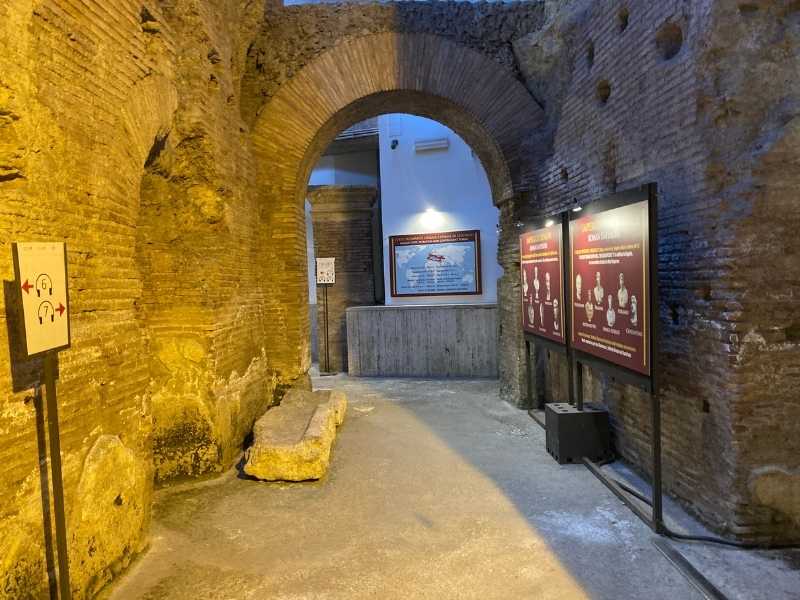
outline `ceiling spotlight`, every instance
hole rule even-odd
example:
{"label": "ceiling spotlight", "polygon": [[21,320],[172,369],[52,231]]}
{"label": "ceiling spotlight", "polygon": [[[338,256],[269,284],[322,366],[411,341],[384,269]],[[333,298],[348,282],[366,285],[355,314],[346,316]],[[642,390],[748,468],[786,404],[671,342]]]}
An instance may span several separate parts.
{"label": "ceiling spotlight", "polygon": [[555,223],[555,221],[551,219],[550,219],[546,221],[545,226],[546,227],[552,227]]}
{"label": "ceiling spotlight", "polygon": [[584,209],[583,208],[582,206],[577,206],[573,208],[572,211],[576,213],[579,212],[580,212]]}

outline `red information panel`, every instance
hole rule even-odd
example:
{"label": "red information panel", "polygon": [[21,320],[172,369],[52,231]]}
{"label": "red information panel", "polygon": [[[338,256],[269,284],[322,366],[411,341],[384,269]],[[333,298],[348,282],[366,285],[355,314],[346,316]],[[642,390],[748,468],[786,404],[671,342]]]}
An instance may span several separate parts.
{"label": "red information panel", "polygon": [[648,202],[644,201],[580,218],[570,223],[570,235],[573,321],[572,340],[574,348],[645,375],[650,375],[649,338],[649,235]]}
{"label": "red information panel", "polygon": [[564,300],[562,286],[563,269],[562,230],[561,224],[529,232],[520,236],[520,242],[523,314],[522,319],[523,329],[527,332],[538,335],[562,344],[566,342],[564,334]]}

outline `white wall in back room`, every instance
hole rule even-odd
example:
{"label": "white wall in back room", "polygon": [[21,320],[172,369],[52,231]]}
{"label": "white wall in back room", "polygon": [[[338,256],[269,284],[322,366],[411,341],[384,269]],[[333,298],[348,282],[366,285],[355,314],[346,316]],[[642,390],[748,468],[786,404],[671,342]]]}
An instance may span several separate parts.
{"label": "white wall in back room", "polygon": [[[386,288],[386,304],[496,303],[497,297],[497,279],[503,274],[497,259],[497,227],[500,212],[493,204],[489,182],[480,161],[467,144],[455,132],[433,120],[406,114],[391,114],[379,117],[380,170],[381,180],[384,259],[384,277]],[[389,236],[395,235],[480,229],[481,238],[482,296],[450,296],[391,298]],[[417,151],[416,147],[421,142],[441,149]],[[437,142],[447,139],[447,147]]]}

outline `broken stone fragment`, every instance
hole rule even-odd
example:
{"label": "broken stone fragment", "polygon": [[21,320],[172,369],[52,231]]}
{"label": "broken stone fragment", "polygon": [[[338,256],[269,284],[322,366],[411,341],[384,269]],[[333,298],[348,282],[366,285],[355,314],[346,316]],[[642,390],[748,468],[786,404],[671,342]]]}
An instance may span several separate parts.
{"label": "broken stone fragment", "polygon": [[280,405],[267,411],[256,423],[254,429],[254,443],[246,452],[245,473],[258,479],[272,481],[302,481],[319,479],[326,473],[330,462],[331,449],[336,435],[337,426],[343,422],[347,404],[344,392],[332,390],[312,392],[292,388],[286,395]]}

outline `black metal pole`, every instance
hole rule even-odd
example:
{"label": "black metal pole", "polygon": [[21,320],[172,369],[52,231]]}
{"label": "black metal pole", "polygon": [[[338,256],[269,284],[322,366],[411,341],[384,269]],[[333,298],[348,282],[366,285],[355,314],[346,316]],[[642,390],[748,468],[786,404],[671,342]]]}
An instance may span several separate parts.
{"label": "black metal pole", "polygon": [[584,403],[583,380],[583,373],[581,361],[573,360],[573,366],[575,370],[575,387],[576,407],[578,411],[583,411]]}
{"label": "black metal pole", "polygon": [[328,287],[328,284],[323,284],[324,293],[325,315],[325,349],[326,365],[325,370],[327,374],[331,372],[330,366],[329,347],[329,322],[328,299],[328,295],[327,291]]}
{"label": "black metal pole", "polygon": [[56,366],[57,354],[49,351],[44,358],[44,375],[47,406],[48,434],[50,449],[50,457],[52,476],[53,498],[59,571],[59,580],[61,600],[71,600],[71,589],[69,575],[69,566],[63,484],[61,463],[58,409],[56,394]]}
{"label": "black metal pole", "polygon": [[653,482],[652,491],[652,525],[655,533],[660,534],[664,533],[663,513],[662,504],[662,460],[661,437],[661,401],[657,392],[651,393],[652,421]]}
{"label": "black metal pole", "polygon": [[[570,341],[574,300],[572,294],[572,283],[569,265],[572,257],[567,255],[570,248],[569,241],[569,211],[562,214],[562,236],[560,252],[562,257],[562,297],[564,316],[563,333],[565,342],[567,366],[568,386],[568,403],[575,405],[576,401],[574,390],[575,380],[574,375],[573,354]],[[578,410],[582,410],[583,406],[582,400],[578,406]]]}
{"label": "black metal pole", "polygon": [[658,534],[662,534],[666,531],[663,519],[662,498],[663,494],[662,485],[662,447],[661,424],[661,401],[659,385],[659,379],[658,348],[660,336],[659,305],[658,251],[658,197],[656,184],[649,184],[648,189],[648,241],[650,296],[650,321],[651,325],[650,348],[651,389],[653,469],[653,484],[652,488],[653,500],[652,518],[654,531]]}
{"label": "black metal pole", "polygon": [[38,451],[40,474],[40,482],[42,501],[44,539],[45,545],[45,552],[50,600],[58,600],[58,584],[53,545],[52,522],[50,503],[50,481],[47,453],[47,436],[45,428],[45,410],[41,385],[37,384],[34,391],[34,401],[36,413]]}
{"label": "black metal pole", "polygon": [[527,388],[527,405],[532,408],[539,408],[538,403],[534,404],[533,395],[533,391],[531,361],[531,345],[530,341],[526,339],[525,342],[525,355]]}

